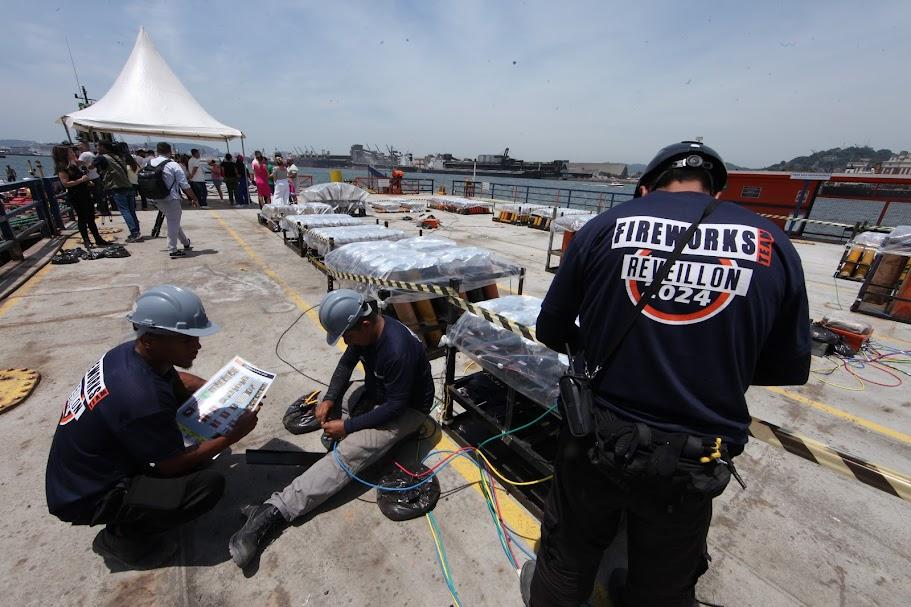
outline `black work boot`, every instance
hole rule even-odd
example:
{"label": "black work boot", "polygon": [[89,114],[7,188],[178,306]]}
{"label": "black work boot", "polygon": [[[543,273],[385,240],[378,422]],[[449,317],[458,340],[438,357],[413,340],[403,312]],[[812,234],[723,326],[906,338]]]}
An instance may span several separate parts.
{"label": "black work boot", "polygon": [[249,512],[248,518],[243,527],[229,539],[229,551],[235,563],[243,570],[251,562],[258,552],[268,544],[276,532],[283,528],[286,522],[279,510],[271,504],[263,504]]}
{"label": "black work boot", "polygon": [[103,557],[106,563],[113,562],[129,568],[148,568],[158,566],[170,560],[178,550],[179,546],[177,542],[170,538],[159,536],[125,537],[119,534],[109,526],[101,530],[96,536],[92,545],[93,552]]}
{"label": "black work boot", "polygon": [[523,602],[527,607],[530,602],[531,586],[536,564],[535,560],[529,559],[522,566],[519,580],[520,582],[520,591]]}

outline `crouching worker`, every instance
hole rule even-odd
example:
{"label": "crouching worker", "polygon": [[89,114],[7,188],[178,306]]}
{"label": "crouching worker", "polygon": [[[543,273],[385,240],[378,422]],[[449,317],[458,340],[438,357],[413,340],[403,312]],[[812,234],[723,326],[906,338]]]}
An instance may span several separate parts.
{"label": "crouching worker", "polygon": [[[288,523],[310,512],[347,485],[350,478],[338,460],[356,474],[378,460],[400,440],[418,431],[430,411],[434,395],[434,386],[429,363],[422,342],[398,320],[378,313],[376,304],[353,290],[342,289],[327,293],[320,305],[319,319],[327,334],[327,342],[332,346],[341,336],[347,346],[331,379],[325,398],[317,407],[315,414],[328,438],[337,442],[329,453],[260,506],[250,509],[246,524],[230,538],[229,549],[234,562],[241,568],[246,567],[263,547]],[[348,417],[340,420],[342,399],[354,369],[359,362],[363,364],[366,384],[348,400]]]}
{"label": "crouching worker", "polygon": [[69,396],[54,435],[46,471],[46,493],[49,512],[66,522],[78,525],[106,525],[93,542],[94,552],[129,566],[161,564],[176,552],[177,543],[164,541],[162,534],[207,512],[221,498],[225,480],[218,472],[196,468],[249,433],[257,425],[256,413],[245,413],[228,433],[187,448],[176,423],[176,410],[191,394],[205,383],[201,378],[174,368],[190,368],[200,349],[200,337],[213,334],[219,328],[208,319],[200,299],[188,289],[165,284],[142,293],[128,317],[136,332],[136,339],[113,348],[90,368]]}

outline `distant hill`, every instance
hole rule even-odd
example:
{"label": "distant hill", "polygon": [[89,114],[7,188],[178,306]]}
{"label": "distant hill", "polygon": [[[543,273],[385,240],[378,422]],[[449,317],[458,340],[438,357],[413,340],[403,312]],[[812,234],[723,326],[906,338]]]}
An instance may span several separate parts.
{"label": "distant hill", "polygon": [[787,161],[783,161],[769,166],[764,170],[777,171],[806,171],[835,173],[844,171],[850,162],[869,162],[872,166],[882,162],[896,154],[888,149],[875,150],[868,146],[852,146],[845,148],[836,148],[815,152],[807,156],[800,156]]}

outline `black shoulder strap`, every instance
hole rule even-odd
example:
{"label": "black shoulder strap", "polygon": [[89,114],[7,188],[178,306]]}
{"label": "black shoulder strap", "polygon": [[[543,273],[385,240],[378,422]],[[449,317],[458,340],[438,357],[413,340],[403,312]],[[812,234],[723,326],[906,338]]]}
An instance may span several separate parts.
{"label": "black shoulder strap", "polygon": [[605,368],[623,341],[635,324],[641,311],[658,291],[674,264],[679,258],[683,249],[691,239],[697,228],[715,209],[722,200],[713,198],[705,207],[700,217],[681,235],[676,244],[675,248],[658,270],[649,286],[641,296],[636,306],[628,311],[622,322],[617,325],[618,329],[613,335],[603,357],[593,373],[595,375]]}

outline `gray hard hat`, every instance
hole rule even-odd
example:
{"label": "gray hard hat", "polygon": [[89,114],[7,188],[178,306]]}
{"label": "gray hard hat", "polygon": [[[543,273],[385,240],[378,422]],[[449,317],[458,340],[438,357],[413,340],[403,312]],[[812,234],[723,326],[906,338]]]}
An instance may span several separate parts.
{"label": "gray hard hat", "polygon": [[371,315],[372,309],[366,296],[351,289],[340,289],[329,292],[323,299],[320,305],[319,318],[321,324],[327,333],[327,341],[328,345],[334,345],[343,334],[354,326],[360,319]]}
{"label": "gray hard hat", "polygon": [[196,294],[187,289],[173,285],[159,285],[140,294],[132,312],[126,316],[136,327],[140,334],[149,332],[158,333],[175,333],[199,337],[210,335],[218,331],[219,327],[208,319],[201,300]]}

